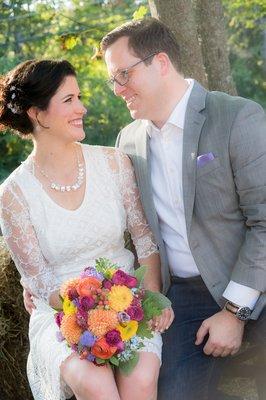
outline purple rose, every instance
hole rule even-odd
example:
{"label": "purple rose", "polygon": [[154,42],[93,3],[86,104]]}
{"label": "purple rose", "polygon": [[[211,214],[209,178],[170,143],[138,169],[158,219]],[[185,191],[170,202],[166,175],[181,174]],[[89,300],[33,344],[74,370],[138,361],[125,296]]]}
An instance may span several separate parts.
{"label": "purple rose", "polygon": [[92,347],[94,344],[96,340],[96,338],[91,332],[87,331],[85,331],[81,336],[79,342],[80,345],[88,347]]}
{"label": "purple rose", "polygon": [[104,278],[102,274],[98,272],[97,271],[94,267],[86,267],[82,273],[81,273],[80,277],[83,278],[90,277],[94,277],[99,280],[102,281]]}
{"label": "purple rose", "polygon": [[88,315],[86,311],[81,309],[79,309],[76,314],[76,319],[77,323],[81,328],[86,329],[87,327],[87,323]]}
{"label": "purple rose", "polygon": [[80,305],[81,309],[85,310],[83,311],[88,311],[88,310],[93,308],[95,304],[95,301],[92,296],[85,296],[80,299]]}
{"label": "purple rose", "polygon": [[122,311],[123,312],[118,312],[118,318],[119,322],[124,323],[130,321],[130,317],[127,313]]}
{"label": "purple rose", "polygon": [[120,352],[124,351],[125,347],[125,345],[123,341],[119,342],[116,346],[119,353]]}
{"label": "purple rose", "polygon": [[110,290],[113,285],[113,283],[109,280],[105,279],[103,282],[103,287],[106,289]]}
{"label": "purple rose", "polygon": [[130,316],[131,320],[141,321],[144,317],[144,313],[141,307],[135,306],[130,306],[126,311],[129,316]]}
{"label": "purple rose", "polygon": [[72,301],[73,300],[77,298],[78,298],[79,295],[78,294],[77,290],[74,288],[70,288],[67,293],[67,295],[69,299],[70,300]]}
{"label": "purple rose", "polygon": [[62,320],[64,315],[64,314],[62,311],[55,314],[55,321],[59,328],[61,325]]}
{"label": "purple rose", "polygon": [[120,332],[118,330],[114,329],[106,333],[105,338],[106,338],[106,342],[111,346],[115,347],[116,346],[122,341]]}

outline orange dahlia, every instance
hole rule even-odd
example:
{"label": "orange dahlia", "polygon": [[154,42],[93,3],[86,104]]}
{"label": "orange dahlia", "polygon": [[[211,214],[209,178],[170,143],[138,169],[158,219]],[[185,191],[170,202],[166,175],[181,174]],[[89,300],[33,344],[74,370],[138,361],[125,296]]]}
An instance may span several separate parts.
{"label": "orange dahlia", "polygon": [[101,288],[101,282],[97,279],[93,277],[87,277],[82,279],[81,279],[76,288],[79,295],[83,297],[90,296],[92,292],[92,289],[97,289]]}
{"label": "orange dahlia", "polygon": [[89,312],[88,319],[88,327],[89,329],[93,334],[97,336],[101,336],[105,335],[108,331],[114,329],[118,324],[117,312],[110,310],[98,309],[94,309]]}
{"label": "orange dahlia", "polygon": [[76,289],[77,286],[80,280],[80,278],[75,278],[71,279],[62,284],[60,288],[60,296],[64,298],[65,297],[67,296],[69,288],[70,289]]}
{"label": "orange dahlia", "polygon": [[79,341],[80,337],[82,333],[82,328],[77,324],[76,320],[76,316],[72,314],[68,314],[63,316],[60,328],[60,330],[62,334],[70,345],[73,344],[77,344]]}

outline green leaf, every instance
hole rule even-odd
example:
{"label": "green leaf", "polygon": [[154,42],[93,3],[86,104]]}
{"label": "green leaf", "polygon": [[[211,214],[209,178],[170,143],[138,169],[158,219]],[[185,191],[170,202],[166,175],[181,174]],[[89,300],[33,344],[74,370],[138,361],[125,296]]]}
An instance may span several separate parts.
{"label": "green leaf", "polygon": [[144,339],[144,338],[148,338],[149,339],[153,337],[153,335],[151,329],[150,329],[147,321],[141,321],[138,326],[138,329],[136,334],[140,337]]}
{"label": "green leaf", "polygon": [[130,360],[124,362],[120,362],[119,366],[119,370],[125,375],[129,375],[132,371],[138,362],[139,358],[139,354],[136,352],[135,352]]}
{"label": "green leaf", "polygon": [[163,309],[171,307],[171,301],[165,296],[161,293],[157,292],[153,292],[146,289],[144,299],[142,304],[145,317],[145,320],[149,320],[156,316],[162,315],[161,314]]}
{"label": "green leaf", "polygon": [[119,361],[116,357],[112,356],[109,360],[109,362],[116,366],[119,366]]}
{"label": "green leaf", "polygon": [[134,275],[138,281],[139,285],[141,285],[143,281],[146,271],[146,266],[143,265],[141,266],[134,271]]}
{"label": "green leaf", "polygon": [[117,270],[117,266],[114,264],[109,260],[105,258],[100,258],[96,260],[96,262],[95,267],[97,271],[101,273],[105,276],[108,270],[112,268],[116,268]]}
{"label": "green leaf", "polygon": [[135,20],[142,19],[148,12],[148,8],[142,5],[142,6],[139,7],[133,14],[133,20]]}
{"label": "green leaf", "polygon": [[106,362],[106,360],[101,359],[97,357],[96,358],[95,360],[97,364],[105,364]]}

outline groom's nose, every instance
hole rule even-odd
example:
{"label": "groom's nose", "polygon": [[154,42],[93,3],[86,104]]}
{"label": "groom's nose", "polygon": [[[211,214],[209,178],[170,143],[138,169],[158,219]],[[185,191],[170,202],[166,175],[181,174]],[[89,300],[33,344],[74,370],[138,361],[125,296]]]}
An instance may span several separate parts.
{"label": "groom's nose", "polygon": [[114,87],[113,89],[114,93],[116,96],[120,96],[124,93],[126,89],[126,85],[123,85],[123,86],[119,84],[119,83],[115,81],[114,83]]}

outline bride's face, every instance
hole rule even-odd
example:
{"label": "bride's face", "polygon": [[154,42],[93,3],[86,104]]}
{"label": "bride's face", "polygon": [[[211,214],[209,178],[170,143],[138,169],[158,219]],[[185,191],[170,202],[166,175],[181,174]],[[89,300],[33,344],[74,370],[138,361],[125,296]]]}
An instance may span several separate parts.
{"label": "bride's face", "polygon": [[84,139],[85,135],[83,127],[83,118],[86,113],[86,109],[82,103],[79,87],[75,76],[67,76],[54,95],[51,99],[47,110],[41,111],[38,115],[38,119],[42,125],[50,129],[44,129],[44,134],[52,135],[61,138],[66,141],[80,141]]}

